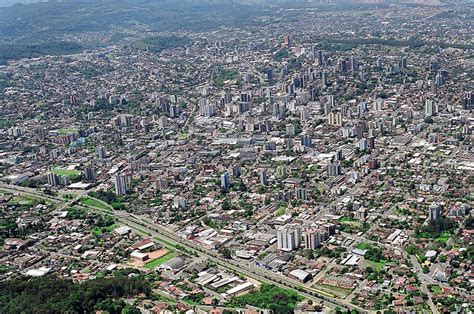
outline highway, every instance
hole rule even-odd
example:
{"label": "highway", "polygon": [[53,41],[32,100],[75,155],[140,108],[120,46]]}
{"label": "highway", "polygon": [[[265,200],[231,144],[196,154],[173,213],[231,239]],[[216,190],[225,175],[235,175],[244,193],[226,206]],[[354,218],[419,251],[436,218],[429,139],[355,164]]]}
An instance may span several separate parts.
{"label": "highway", "polygon": [[81,204],[74,204],[79,200],[80,196],[75,197],[73,200],[63,200],[55,197],[45,196],[41,193],[35,190],[15,186],[0,184],[0,189],[8,191],[47,199],[56,203],[60,202],[64,204],[59,208],[63,208],[74,205],[78,207],[86,208],[114,216],[117,221],[132,228],[140,233],[144,233],[157,239],[175,246],[179,244],[184,250],[193,251],[222,267],[252,278],[265,283],[274,284],[280,287],[294,290],[304,297],[312,301],[316,304],[321,303],[333,309],[338,306],[342,309],[350,309],[356,310],[362,313],[366,313],[367,311],[347,301],[326,295],[321,291],[305,286],[301,283],[290,278],[277,275],[265,269],[256,266],[250,267],[235,260],[226,260],[216,252],[211,251],[189,240],[180,238],[175,232],[155,224],[148,219],[123,212],[99,208]]}

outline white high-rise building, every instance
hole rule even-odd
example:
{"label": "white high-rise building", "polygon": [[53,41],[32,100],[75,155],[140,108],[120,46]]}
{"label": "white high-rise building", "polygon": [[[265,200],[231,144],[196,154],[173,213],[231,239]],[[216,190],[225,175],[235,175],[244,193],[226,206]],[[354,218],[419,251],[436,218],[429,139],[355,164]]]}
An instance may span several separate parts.
{"label": "white high-rise building", "polygon": [[321,244],[321,234],[319,230],[314,228],[310,228],[305,231],[304,235],[305,243],[305,248],[308,249],[317,249]]}
{"label": "white high-rise building", "polygon": [[277,231],[277,237],[278,249],[284,251],[291,251],[298,248],[301,243],[301,228],[296,225],[288,225],[280,227]]}
{"label": "white high-rise building", "polygon": [[426,100],[425,105],[425,116],[431,117],[437,113],[437,107],[434,102],[433,100]]}

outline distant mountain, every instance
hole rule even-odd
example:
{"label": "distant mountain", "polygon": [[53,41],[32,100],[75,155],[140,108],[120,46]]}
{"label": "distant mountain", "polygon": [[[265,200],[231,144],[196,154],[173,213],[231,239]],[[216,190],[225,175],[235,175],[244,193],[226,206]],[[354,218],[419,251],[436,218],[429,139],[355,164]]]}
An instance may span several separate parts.
{"label": "distant mountain", "polygon": [[224,27],[238,27],[253,26],[261,21],[259,17],[272,15],[272,11],[257,5],[248,5],[237,3],[231,0],[52,0],[45,2],[34,0],[2,0],[11,2],[18,1],[36,1],[36,3],[9,6],[0,9],[0,62],[16,58],[37,56],[45,54],[58,54],[71,53],[78,50],[106,45],[126,37],[134,37],[166,31],[192,31],[205,32]]}
{"label": "distant mountain", "polygon": [[47,0],[0,0],[0,7],[7,7],[16,4],[27,4],[39,2],[43,2]]}

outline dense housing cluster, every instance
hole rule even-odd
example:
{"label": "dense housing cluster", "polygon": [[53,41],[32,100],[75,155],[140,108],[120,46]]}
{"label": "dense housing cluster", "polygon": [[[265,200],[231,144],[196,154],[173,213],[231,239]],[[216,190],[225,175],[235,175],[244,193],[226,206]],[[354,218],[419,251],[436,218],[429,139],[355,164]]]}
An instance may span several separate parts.
{"label": "dense housing cluster", "polygon": [[[159,313],[170,311],[255,313],[268,310],[278,313],[340,310],[365,311],[430,311],[434,313],[472,310],[473,244],[474,225],[472,216],[474,175],[473,148],[474,70],[471,5],[431,6],[394,4],[389,6],[363,6],[354,10],[272,7],[262,11],[253,25],[230,26],[207,31],[140,32],[133,30],[113,44],[68,55],[10,60],[0,67],[0,248],[0,277],[5,280],[20,276],[60,278],[80,282],[124,276],[142,276],[147,285],[119,295],[133,301],[116,305],[101,299],[95,310],[131,306]],[[96,35],[85,31],[80,38]]]}

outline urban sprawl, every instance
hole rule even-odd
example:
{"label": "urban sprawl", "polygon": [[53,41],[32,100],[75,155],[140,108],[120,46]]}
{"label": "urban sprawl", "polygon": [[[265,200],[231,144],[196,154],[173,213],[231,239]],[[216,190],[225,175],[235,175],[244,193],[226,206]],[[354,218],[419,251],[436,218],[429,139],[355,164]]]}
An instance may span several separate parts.
{"label": "urban sprawl", "polygon": [[[75,54],[14,60],[0,67],[0,77],[5,83],[0,95],[0,277],[3,281],[20,276],[39,278],[53,276],[79,283],[116,276],[139,276],[151,284],[151,292],[126,297],[126,302],[146,313],[308,313],[332,311],[466,313],[473,310],[474,257],[472,208],[474,199],[473,96],[474,65],[472,19],[462,19],[473,7],[393,6],[359,12],[279,9],[279,15],[254,27],[223,28],[213,31],[160,33],[145,47],[135,47],[124,42]],[[258,295],[274,292],[275,304],[267,306]],[[174,43],[156,52],[152,46],[168,41]],[[286,301],[279,305],[278,294]]]}

